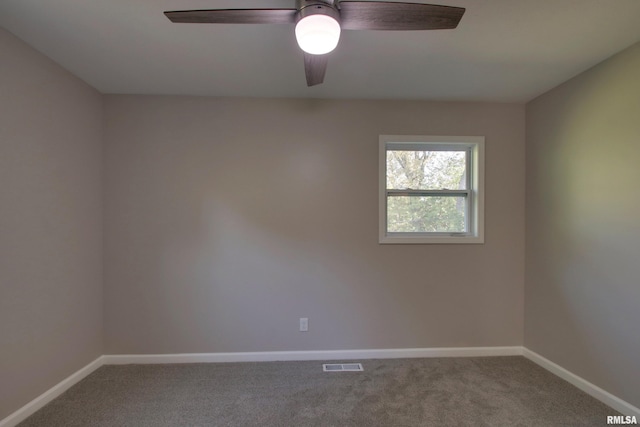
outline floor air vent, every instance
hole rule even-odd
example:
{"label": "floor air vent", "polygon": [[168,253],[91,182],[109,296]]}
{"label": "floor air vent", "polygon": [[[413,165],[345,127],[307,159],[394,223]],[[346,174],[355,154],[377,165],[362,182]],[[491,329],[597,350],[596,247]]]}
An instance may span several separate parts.
{"label": "floor air vent", "polygon": [[343,372],[352,371],[350,372],[359,371],[363,371],[362,363],[348,363],[346,364],[323,364],[323,372]]}

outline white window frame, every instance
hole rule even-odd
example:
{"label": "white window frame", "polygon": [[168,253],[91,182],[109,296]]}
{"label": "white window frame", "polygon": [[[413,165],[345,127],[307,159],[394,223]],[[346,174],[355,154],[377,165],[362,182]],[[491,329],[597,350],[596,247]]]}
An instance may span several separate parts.
{"label": "white window frame", "polygon": [[[484,244],[484,146],[485,138],[481,136],[435,136],[413,135],[380,135],[379,140],[379,243],[384,244]],[[397,149],[434,150],[459,149],[462,148],[468,150],[467,165],[468,193],[462,191],[467,197],[469,209],[467,217],[467,232],[463,233],[420,232],[387,232],[387,199],[390,191],[398,194],[398,190],[390,190],[386,188],[386,179],[387,167],[386,163],[387,151]],[[431,190],[427,191],[417,190],[399,190],[401,192],[431,195],[444,194],[452,195],[458,190]]]}

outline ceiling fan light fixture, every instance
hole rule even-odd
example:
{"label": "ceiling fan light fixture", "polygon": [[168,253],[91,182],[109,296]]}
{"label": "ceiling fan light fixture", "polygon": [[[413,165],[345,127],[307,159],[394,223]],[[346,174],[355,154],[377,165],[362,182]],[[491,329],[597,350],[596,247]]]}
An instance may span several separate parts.
{"label": "ceiling fan light fixture", "polygon": [[339,22],[332,17],[325,14],[309,14],[298,21],[295,28],[296,39],[301,49],[309,54],[320,55],[327,54],[335,49],[339,41],[341,30]]}

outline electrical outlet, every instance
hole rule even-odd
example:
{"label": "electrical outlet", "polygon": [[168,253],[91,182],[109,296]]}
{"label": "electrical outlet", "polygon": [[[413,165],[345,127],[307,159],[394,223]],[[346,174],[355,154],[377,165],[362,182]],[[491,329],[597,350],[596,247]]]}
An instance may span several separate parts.
{"label": "electrical outlet", "polygon": [[300,318],[299,325],[299,330],[304,332],[308,331],[308,318]]}

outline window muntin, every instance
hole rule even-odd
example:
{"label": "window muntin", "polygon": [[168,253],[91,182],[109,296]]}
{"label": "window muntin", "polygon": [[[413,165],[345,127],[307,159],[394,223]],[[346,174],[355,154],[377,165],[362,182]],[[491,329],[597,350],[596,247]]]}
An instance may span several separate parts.
{"label": "window muntin", "polygon": [[380,243],[483,243],[482,205],[483,199],[480,189],[482,185],[483,137],[468,137],[386,136],[380,138],[381,196],[380,221]]}

